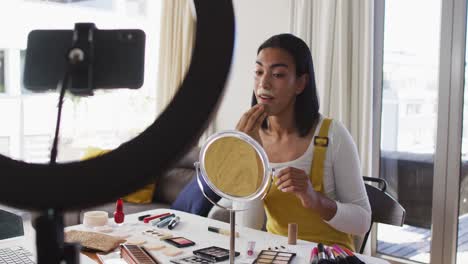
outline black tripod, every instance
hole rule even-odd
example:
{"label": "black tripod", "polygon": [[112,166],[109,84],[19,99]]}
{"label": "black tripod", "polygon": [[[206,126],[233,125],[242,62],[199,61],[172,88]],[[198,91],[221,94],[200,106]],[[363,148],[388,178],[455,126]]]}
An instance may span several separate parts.
{"label": "black tripod", "polygon": [[[74,31],[72,48],[65,54],[67,63],[64,77],[60,86],[60,91],[57,120],[54,139],[51,151],[50,166],[54,166],[56,163],[59,133],[63,100],[65,92],[69,85],[73,87],[75,91],[79,90],[81,94],[91,95],[94,87],[93,73],[94,57],[94,50],[93,35],[96,28],[93,23],[76,23]],[[50,208],[40,214],[35,221],[37,253],[38,264],[49,264],[53,263],[70,264],[79,264],[80,245],[76,244],[64,242],[64,232],[63,213],[61,209],[57,208]]]}

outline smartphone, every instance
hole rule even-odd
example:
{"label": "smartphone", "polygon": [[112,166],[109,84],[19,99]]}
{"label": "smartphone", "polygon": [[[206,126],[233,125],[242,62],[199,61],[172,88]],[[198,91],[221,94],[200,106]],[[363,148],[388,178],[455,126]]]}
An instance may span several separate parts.
{"label": "smartphone", "polygon": [[[93,89],[129,88],[134,89],[140,88],[143,84],[144,78],[145,34],[142,30],[136,29],[127,29],[105,30],[95,29],[93,34],[94,52],[94,63],[92,69],[93,77]],[[32,91],[38,92],[50,90],[55,90],[64,77],[65,72],[68,64],[66,58],[67,54],[73,43],[74,30],[34,30],[29,33],[28,37],[24,71],[24,86],[28,89]]]}

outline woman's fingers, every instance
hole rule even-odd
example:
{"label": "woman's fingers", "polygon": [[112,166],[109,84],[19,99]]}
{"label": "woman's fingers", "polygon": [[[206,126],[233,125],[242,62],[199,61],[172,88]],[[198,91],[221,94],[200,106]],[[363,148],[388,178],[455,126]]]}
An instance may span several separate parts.
{"label": "woman's fingers", "polygon": [[278,172],[276,176],[277,178],[281,178],[285,175],[290,174],[296,174],[303,175],[307,177],[307,176],[304,171],[294,167],[288,167],[284,169],[283,169]]}
{"label": "woman's fingers", "polygon": [[279,189],[283,191],[292,191],[290,190],[299,191],[305,189],[306,189],[309,179],[308,177],[303,170],[291,167],[282,170],[278,173],[277,178],[276,184],[278,188]]}
{"label": "woman's fingers", "polygon": [[250,115],[244,127],[245,131],[254,131],[255,128],[259,128],[263,119],[260,118],[265,114],[264,107],[261,105]]}
{"label": "woman's fingers", "polygon": [[258,111],[260,107],[258,104],[256,105],[243,114],[236,127],[236,129],[243,132],[247,132],[246,130],[246,126],[249,121],[254,113]]}
{"label": "woman's fingers", "polygon": [[268,114],[266,111],[264,111],[257,120],[257,122],[256,122],[254,127],[253,128],[254,131],[258,131],[260,128],[264,120],[267,118]]}
{"label": "woman's fingers", "polygon": [[279,184],[278,189],[284,192],[301,192],[306,190],[306,186],[307,186],[303,181],[287,180],[280,185]]}

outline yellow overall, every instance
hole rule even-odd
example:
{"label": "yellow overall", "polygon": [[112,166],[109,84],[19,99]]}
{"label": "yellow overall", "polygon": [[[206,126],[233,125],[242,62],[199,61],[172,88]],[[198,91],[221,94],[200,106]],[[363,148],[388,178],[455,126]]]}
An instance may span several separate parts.
{"label": "yellow overall", "polygon": [[[265,210],[267,215],[267,231],[276,234],[287,236],[288,230],[288,223],[297,223],[298,227],[298,238],[305,240],[319,243],[320,242],[326,245],[338,244],[354,251],[353,239],[351,235],[339,231],[325,223],[319,214],[303,207],[301,201],[292,193],[285,193],[272,186],[264,201]],[[329,140],[328,135],[329,129],[332,119],[324,119],[321,127],[318,136],[314,137],[314,153],[311,168],[311,179],[314,190],[323,194],[323,178],[324,164]]]}

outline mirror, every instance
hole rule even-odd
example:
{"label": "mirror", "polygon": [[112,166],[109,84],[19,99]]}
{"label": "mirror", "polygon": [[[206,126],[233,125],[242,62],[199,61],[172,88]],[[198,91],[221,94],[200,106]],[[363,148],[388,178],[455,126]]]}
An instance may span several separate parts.
{"label": "mirror", "polygon": [[201,175],[209,187],[211,189],[220,196],[229,200],[244,201],[250,201],[258,198],[264,194],[269,185],[270,181],[268,163],[268,159],[262,147],[248,135],[238,131],[225,131],[216,134],[209,138],[202,148],[200,154],[200,161]]}
{"label": "mirror", "polygon": [[198,183],[203,195],[213,204],[230,211],[230,263],[234,263],[235,253],[235,211],[241,211],[237,209],[222,206],[211,200],[205,192],[201,178],[210,189],[221,197],[231,201],[241,201],[246,202],[264,198],[268,191],[272,181],[271,177],[273,170],[269,168],[267,155],[261,146],[253,139],[244,132],[230,130],[217,133],[210,137],[202,147],[200,153],[199,162],[195,163]]}

